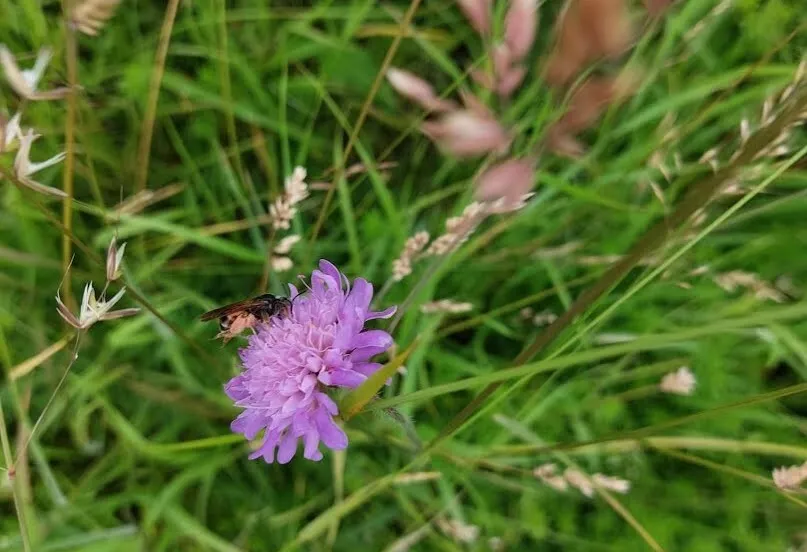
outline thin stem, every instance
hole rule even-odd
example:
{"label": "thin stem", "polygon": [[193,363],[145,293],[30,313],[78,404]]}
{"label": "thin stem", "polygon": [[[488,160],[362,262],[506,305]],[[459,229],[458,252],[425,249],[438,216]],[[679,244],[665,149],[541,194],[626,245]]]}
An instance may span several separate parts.
{"label": "thin stem", "polygon": [[65,122],[65,153],[63,173],[63,190],[66,195],[62,203],[62,223],[67,233],[62,233],[62,268],[65,275],[64,299],[69,309],[75,307],[70,275],[70,265],[72,257],[72,244],[69,234],[72,230],[73,216],[75,145],[75,134],[76,128],[78,67],[77,44],[74,30],[68,22],[72,0],[63,0],[63,15],[65,35],[67,76],[68,80],[67,107]]}
{"label": "thin stem", "polygon": [[236,170],[241,181],[248,189],[251,195],[250,200],[254,201],[256,205],[260,205],[255,188],[247,177],[244,168],[239,152],[239,146],[234,114],[232,109],[233,105],[227,27],[227,5],[226,0],[220,0],[219,35],[220,42],[219,71],[226,123],[226,128],[232,157],[235,163]]}
{"label": "thin stem", "polygon": [[406,311],[418,294],[449,256],[439,256],[432,262],[401,304],[399,306],[389,326],[388,331],[391,335],[397,327]]}
{"label": "thin stem", "polygon": [[269,280],[271,271],[271,262],[274,251],[274,241],[276,233],[274,226],[270,226],[269,232],[266,240],[267,248],[266,258],[264,262],[261,279],[259,285],[259,289],[261,293],[268,291]]}
{"label": "thin stem", "polygon": [[614,400],[626,402],[648,397],[654,395],[659,392],[658,385],[653,384],[649,384],[624,391],[616,394],[601,398],[601,399],[593,402],[590,406],[597,407],[608,401],[614,401]]}
{"label": "thin stem", "polygon": [[692,455],[671,450],[658,449],[658,452],[674,458],[710,469],[716,471],[727,473],[744,479],[774,490],[781,496],[803,507],[807,507],[807,503],[799,499],[787,492],[778,489],[772,480],[744,470],[725,465]]}
{"label": "thin stem", "polygon": [[28,446],[35,435],[36,431],[41,423],[66,379],[75,361],[78,357],[78,351],[80,343],[81,333],[77,331],[76,340],[69,362],[46,404],[30,431],[28,436],[24,444],[21,449],[17,451],[16,459],[9,469],[13,469],[17,462],[26,454]]}
{"label": "thin stem", "polygon": [[141,128],[139,150],[138,148],[136,186],[137,192],[145,189],[148,175],[150,151],[158,102],[172,31],[178,8],[179,0],[169,0],[166,10],[160,34],[157,52],[155,56],[155,62],[152,74],[143,122]]}
{"label": "thin stem", "polygon": [[31,546],[26,514],[25,507],[18,492],[18,486],[15,474],[13,458],[4,417],[4,413],[1,399],[0,402],[0,441],[7,471],[7,476],[11,485],[14,503],[20,528],[21,537],[24,551],[29,552],[32,550]]}
{"label": "thin stem", "polygon": [[[674,449],[683,449],[716,451],[740,454],[756,454],[768,456],[782,456],[805,460],[807,456],[807,447],[756,441],[747,441],[727,439],[715,437],[699,437],[659,436],[640,439],[620,439],[604,443],[598,443],[580,446],[566,452],[573,454],[587,455],[596,452],[608,455],[639,451],[648,446],[657,449],[669,450]],[[484,457],[492,457],[505,456],[510,457],[522,455],[534,458],[536,450],[545,446],[525,445],[509,445],[491,449]]]}

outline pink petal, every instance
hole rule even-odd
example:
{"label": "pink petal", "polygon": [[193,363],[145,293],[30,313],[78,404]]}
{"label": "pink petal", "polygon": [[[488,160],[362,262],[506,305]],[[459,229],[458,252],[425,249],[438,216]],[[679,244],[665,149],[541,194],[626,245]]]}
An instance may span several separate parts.
{"label": "pink petal", "polygon": [[296,453],[297,443],[298,438],[289,431],[282,439],[279,446],[277,456],[278,463],[283,464],[287,463],[293,458]]}
{"label": "pink petal", "polygon": [[324,393],[317,393],[316,398],[321,408],[323,408],[329,413],[333,415],[338,415],[338,407],[334,401]]}
{"label": "pink petal", "polygon": [[531,190],[534,182],[534,161],[528,157],[524,159],[511,159],[493,166],[483,173],[477,183],[476,198],[485,201],[494,201],[504,197],[510,201],[516,201]]}
{"label": "pink petal", "polygon": [[319,260],[319,267],[320,271],[325,274],[331,278],[336,282],[337,286],[341,283],[341,274],[337,268],[331,262],[324,259]]}
{"label": "pink petal", "polygon": [[490,30],[490,17],[492,0],[457,0],[458,5],[475,30],[481,35],[487,35]]}
{"label": "pink petal", "polygon": [[357,387],[367,379],[363,374],[350,370],[337,369],[332,371],[324,371],[319,374],[319,381],[326,385],[331,386],[353,388]]}
{"label": "pink petal", "polygon": [[373,295],[373,285],[363,278],[357,278],[354,282],[353,287],[348,297],[346,302],[350,304],[353,308],[358,309],[363,314],[367,312]]}
{"label": "pink petal", "polygon": [[386,332],[382,330],[369,330],[363,332],[356,336],[351,345],[355,349],[359,349],[367,347],[379,348],[383,351],[389,348],[393,342],[392,337]]}
{"label": "pink petal", "polygon": [[278,435],[268,435],[263,442],[260,448],[249,455],[249,459],[256,459],[262,456],[265,462],[270,464],[274,462],[275,452],[278,442]]}
{"label": "pink petal", "polygon": [[328,413],[322,409],[318,409],[314,416],[315,423],[321,439],[326,446],[334,450],[342,450],[347,448],[348,442],[347,436],[341,428],[336,424]]}
{"label": "pink petal", "polygon": [[513,58],[517,60],[523,59],[529,52],[534,42],[536,33],[537,23],[537,4],[536,0],[511,0],[511,4],[505,18],[505,40],[511,51]]}
{"label": "pink petal", "polygon": [[354,370],[366,376],[370,376],[383,366],[379,363],[354,363]]}
{"label": "pink petal", "polygon": [[322,453],[318,450],[319,440],[318,434],[313,430],[304,434],[303,438],[304,440],[304,457],[309,460],[316,461],[320,461],[323,457]]}
{"label": "pink petal", "polygon": [[378,319],[385,319],[389,318],[394,315],[397,310],[397,306],[392,306],[382,311],[370,311],[366,314],[365,321],[369,320]]}

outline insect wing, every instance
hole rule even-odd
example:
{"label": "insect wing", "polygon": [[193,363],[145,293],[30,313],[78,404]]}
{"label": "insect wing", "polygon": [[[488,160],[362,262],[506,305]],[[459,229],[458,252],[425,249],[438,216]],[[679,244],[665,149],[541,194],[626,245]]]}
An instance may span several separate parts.
{"label": "insect wing", "polygon": [[260,306],[262,303],[255,299],[249,299],[230,304],[207,312],[201,315],[200,320],[205,321],[211,320],[228,315],[244,311]]}

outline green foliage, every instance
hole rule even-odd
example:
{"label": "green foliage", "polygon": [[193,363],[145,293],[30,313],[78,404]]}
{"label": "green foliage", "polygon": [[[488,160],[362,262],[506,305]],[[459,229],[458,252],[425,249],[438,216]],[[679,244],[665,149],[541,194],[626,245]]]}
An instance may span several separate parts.
{"label": "green foliage", "polygon": [[[0,181],[0,361],[5,372],[0,398],[9,447],[18,456],[34,423],[37,429],[17,464],[13,487],[0,473],[0,550],[22,550],[21,518],[36,551],[385,550],[415,534],[414,550],[490,550],[490,538],[500,538],[506,550],[641,550],[648,545],[624,513],[665,550],[784,550],[803,539],[805,497],[777,491],[770,482],[772,468],[805,462],[807,340],[804,130],[793,128],[787,156],[756,160],[740,172],[743,195],[721,195],[704,207],[705,222],[665,233],[666,243],[584,311],[548,346],[514,366],[514,359],[546,329],[545,311],[560,316],[658,221],[671,221],[687,192],[708,183],[712,170],[698,159],[715,146],[724,165],[738,148],[741,121],[758,133],[763,103],[790,84],[807,43],[799,0],[742,1],[711,18],[712,3],[679,2],[642,37],[629,57],[644,79],[638,92],[582,136],[588,153],[574,160],[543,152],[533,198],[521,212],[487,218],[456,254],[442,260],[420,259],[406,280],[391,282],[391,266],[408,236],[425,229],[435,236],[473,199],[473,178],[481,164],[446,158],[416,129],[425,115],[383,83],[367,103],[409,1],[182,2],[174,25],[154,121],[146,194],[138,193],[139,151],[165,2],[124,2],[97,38],[78,35],[79,55],[74,206],[69,284],[75,296],[88,280],[102,285],[104,251],[113,235],[127,242],[123,306],[141,306],[140,316],[101,323],[83,335],[73,362],[73,341],[31,366],[23,364],[68,334],[53,301],[63,277],[61,202]],[[400,353],[417,339],[404,370],[368,404],[369,386],[348,399],[365,408],[345,424],[351,442],[343,466],[330,451],[320,464],[297,458],[286,466],[248,461],[249,445],[228,427],[237,412],[221,388],[238,371],[237,342],[223,347],[211,339],[217,329],[197,321],[200,313],[258,290],[269,246],[266,213],[288,174],[299,163],[317,183],[289,230],[303,237],[291,252],[293,270],[269,275],[268,289],[278,293],[323,257],[375,284],[381,306],[397,304],[402,312],[393,332]],[[459,86],[480,92],[465,73],[469,63],[484,63],[484,46],[450,2],[422,2],[393,59],[451,97]],[[28,68],[38,48],[49,44],[56,53],[42,88],[67,82],[65,32],[56,2],[0,0],[0,37]],[[531,60],[529,78],[510,103],[485,97],[518,131],[515,150],[522,154],[541,139],[562,108]],[[31,156],[38,161],[65,149],[66,102],[21,102],[5,84],[0,91],[4,115],[23,107],[24,122],[42,133]],[[572,488],[561,494],[532,475],[534,467],[548,463],[629,479],[630,493],[588,498]],[[686,364],[698,378],[692,397],[658,393],[662,375]],[[765,299],[754,286],[725,290],[716,279],[735,270],[754,274],[782,303]],[[549,51],[557,3],[543,2],[535,63]],[[458,315],[423,314],[420,305],[443,297],[473,303],[473,312]],[[461,544],[438,522],[447,518],[480,527],[476,544]],[[455,418],[482,389],[500,384],[460,428]],[[331,182],[341,164],[363,163],[368,171]],[[64,166],[37,173],[42,184],[60,187]],[[12,168],[13,151],[0,157],[4,175]],[[130,209],[114,209],[123,197]]]}
{"label": "green foliage", "polygon": [[763,54],[774,45],[786,38],[789,33],[793,32],[796,26],[802,23],[800,16],[803,12],[803,7],[797,2],[790,0],[767,0],[763,2],[756,0],[741,0],[736,4],[742,15],[742,30],[741,39],[751,51],[751,53],[758,55]]}

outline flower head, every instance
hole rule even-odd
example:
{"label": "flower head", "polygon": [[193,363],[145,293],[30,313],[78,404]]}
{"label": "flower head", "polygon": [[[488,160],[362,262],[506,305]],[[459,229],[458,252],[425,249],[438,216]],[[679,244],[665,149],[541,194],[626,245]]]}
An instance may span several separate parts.
{"label": "flower head", "polygon": [[120,0],[84,0],[83,2],[74,4],[70,13],[70,19],[71,23],[76,29],[85,34],[92,36],[96,36],[103,27],[106,22],[113,16],[118,7]]}
{"label": "flower head", "polygon": [[505,18],[505,40],[515,58],[520,60],[524,58],[530,50],[534,42],[537,28],[537,0],[513,0],[510,5]]}
{"label": "flower head", "polygon": [[52,56],[51,50],[47,48],[41,49],[38,54],[34,66],[30,69],[24,70],[19,67],[13,54],[4,44],[0,44],[0,64],[9,84],[19,96],[31,101],[60,99],[65,97],[71,89],[64,87],[42,92],[37,90],[39,82],[42,78]]}
{"label": "flower head", "polygon": [[484,36],[490,32],[490,20],[491,16],[492,0],[457,0],[458,5],[469,21],[471,25],[479,34]]}
{"label": "flower head", "polygon": [[517,159],[512,158],[491,167],[480,176],[476,184],[476,198],[485,201],[493,201],[503,197],[515,202],[532,189],[535,179],[535,161],[530,158]]}
{"label": "flower head", "polygon": [[79,315],[75,316],[67,307],[62,300],[58,291],[56,297],[58,314],[69,324],[75,328],[81,330],[87,329],[97,322],[122,318],[139,314],[140,308],[131,308],[116,310],[111,310],[125,294],[126,288],[122,289],[110,299],[106,299],[103,294],[100,298],[96,298],[96,294],[92,282],[85,284]]}
{"label": "flower head", "polygon": [[270,214],[272,218],[272,225],[275,230],[284,229],[289,229],[291,221],[297,213],[297,209],[296,205],[308,197],[308,186],[305,180],[307,173],[303,167],[296,167],[291,175],[286,178],[284,185],[284,192],[282,196],[276,199],[270,207]]}
{"label": "flower head", "polygon": [[404,70],[392,67],[387,71],[386,76],[389,82],[396,91],[405,97],[421,105],[425,110],[438,112],[441,111],[452,111],[458,106],[452,101],[439,98],[431,84],[412,73]]}
{"label": "flower head", "polygon": [[457,157],[472,157],[494,152],[501,152],[506,151],[510,144],[512,138],[508,130],[492,117],[482,115],[470,110],[458,110],[446,114],[436,121],[427,121],[421,125],[421,130],[443,150]]}
{"label": "flower head", "polygon": [[332,387],[355,388],[381,366],[369,359],[391,347],[392,337],[382,330],[364,330],[364,325],[368,320],[391,317],[396,308],[374,313],[369,307],[373,293],[372,284],[358,277],[351,285],[345,276],[330,262],[321,260],[318,269],[312,272],[310,291],[300,295],[293,285],[288,286],[294,301],[289,314],[260,326],[240,354],[244,370],[227,383],[225,391],[236,405],[245,409],[232,424],[232,430],[252,440],[264,429],[263,443],[249,458],[262,458],[268,463],[273,463],[276,452],[278,463],[287,463],[294,457],[299,439],[303,441],[305,458],[316,461],[321,459],[320,442],[337,451],[347,447],[347,436],[333,419],[338,413],[338,406],[326,392]]}
{"label": "flower head", "polygon": [[114,281],[121,277],[122,271],[122,263],[125,251],[126,244],[125,242],[118,247],[117,241],[116,237],[113,237],[107,250],[106,269],[107,281]]}
{"label": "flower head", "polygon": [[14,166],[15,175],[21,184],[37,192],[63,198],[67,197],[66,193],[59,189],[44,185],[31,178],[33,174],[58,163],[64,159],[66,153],[60,153],[42,162],[32,162],[29,156],[33,142],[39,137],[32,129],[28,129],[28,131],[24,134],[18,132],[19,148],[15,157]]}

